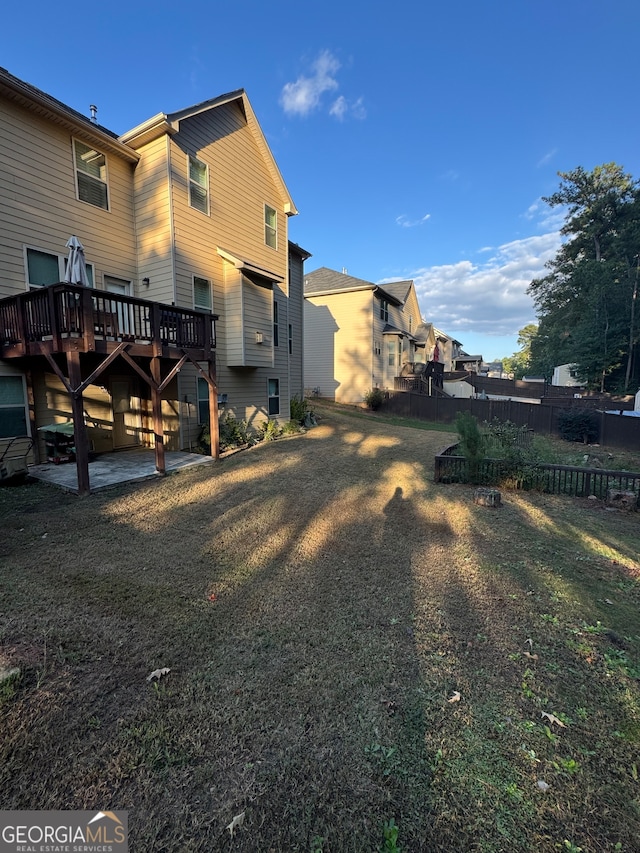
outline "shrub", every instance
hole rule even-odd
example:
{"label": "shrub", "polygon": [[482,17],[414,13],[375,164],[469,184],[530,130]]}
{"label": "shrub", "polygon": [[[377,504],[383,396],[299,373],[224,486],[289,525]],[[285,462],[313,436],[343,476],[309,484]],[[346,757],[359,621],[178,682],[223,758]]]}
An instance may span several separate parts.
{"label": "shrub", "polygon": [[219,435],[221,448],[233,448],[251,443],[251,436],[249,432],[247,422],[243,420],[238,421],[229,412],[219,424]]}
{"label": "shrub", "polygon": [[558,415],[558,425],[560,434],[562,438],[568,441],[588,443],[592,443],[597,441],[599,436],[599,425],[597,417],[592,411],[576,407],[561,411]]}
{"label": "shrub", "polygon": [[282,428],[282,433],[288,435],[298,434],[302,432],[302,427],[299,421],[294,419],[290,419]]}
{"label": "shrub", "polygon": [[526,488],[534,482],[536,466],[545,459],[545,455],[538,442],[534,440],[533,432],[525,426],[518,426],[510,421],[503,421],[496,418],[490,423],[485,422],[485,436],[488,454],[501,460],[499,483],[507,487]]}
{"label": "shrub", "polygon": [[283,431],[282,429],[276,421],[269,419],[261,424],[258,436],[259,440],[266,441],[273,441],[281,435]]}
{"label": "shrub", "polygon": [[486,457],[486,440],[480,429],[476,418],[468,412],[459,412],[456,417],[455,425],[460,440],[459,447],[462,454],[467,460],[470,480],[473,484],[480,480],[480,464]]}
{"label": "shrub", "polygon": [[384,392],[379,388],[373,388],[364,395],[364,401],[368,408],[375,411],[379,409],[384,401]]}
{"label": "shrub", "polygon": [[294,421],[300,424],[304,423],[306,414],[308,410],[308,404],[305,398],[301,399],[295,394],[290,401],[290,415],[291,421]]}

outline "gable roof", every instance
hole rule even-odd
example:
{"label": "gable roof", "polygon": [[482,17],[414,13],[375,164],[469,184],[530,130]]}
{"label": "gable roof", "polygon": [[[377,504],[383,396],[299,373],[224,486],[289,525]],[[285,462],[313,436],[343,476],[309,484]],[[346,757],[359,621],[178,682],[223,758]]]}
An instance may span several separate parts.
{"label": "gable roof", "polygon": [[401,280],[403,281],[386,282],[380,285],[386,292],[392,295],[401,302],[406,303],[412,286],[413,286],[413,280]]}
{"label": "gable roof", "polygon": [[298,212],[257,119],[244,89],[238,89],[172,113],[159,113],[122,135],[119,140],[134,148],[138,148],[163,134],[173,135],[179,132],[181,122],[198,115],[231,103],[237,103],[264,159],[274,181],[279,188],[285,200],[284,211],[286,215],[296,215]]}
{"label": "gable roof", "polygon": [[389,290],[387,285],[380,285],[339,272],[325,267],[322,267],[305,275],[304,284],[305,296],[325,295],[362,290],[371,290],[375,293],[383,296],[399,306],[404,301]]}
{"label": "gable roof", "polygon": [[0,95],[18,104],[45,119],[66,129],[78,137],[103,150],[114,153],[128,161],[135,163],[140,159],[137,153],[119,140],[116,134],[48,94],[13,75],[4,68],[0,68]]}

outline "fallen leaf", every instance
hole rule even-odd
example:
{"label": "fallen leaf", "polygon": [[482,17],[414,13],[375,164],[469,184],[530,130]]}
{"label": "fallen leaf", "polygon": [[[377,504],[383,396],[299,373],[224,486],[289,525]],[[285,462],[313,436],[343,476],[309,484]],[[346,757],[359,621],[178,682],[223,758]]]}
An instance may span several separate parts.
{"label": "fallen leaf", "polygon": [[454,691],[453,696],[447,700],[450,704],[451,703],[459,702],[461,698],[461,694],[457,691]]}
{"label": "fallen leaf", "polygon": [[563,728],[568,727],[560,719],[553,714],[545,712],[542,712],[542,717],[548,719],[552,724],[555,723]]}
{"label": "fallen leaf", "polygon": [[543,780],[537,780],[536,785],[541,792],[545,792],[549,789],[549,785]]}
{"label": "fallen leaf", "polygon": [[233,837],[236,828],[242,827],[244,821],[245,815],[244,810],[243,812],[234,817],[230,823],[226,828],[228,829],[232,837]]}
{"label": "fallen leaf", "polygon": [[169,667],[165,667],[153,671],[147,678],[146,680],[149,681],[153,680],[155,678],[159,680],[162,676],[167,675],[171,671]]}
{"label": "fallen leaf", "polygon": [[613,603],[610,599],[606,598],[605,597],[604,602],[608,605],[613,605]]}
{"label": "fallen leaf", "polygon": [[214,602],[217,600],[217,596],[215,593],[212,593],[208,596],[208,600]]}
{"label": "fallen leaf", "polygon": [[538,655],[536,654],[531,654],[530,652],[526,651],[525,650],[524,655],[524,656],[532,660],[538,660]]}
{"label": "fallen leaf", "polygon": [[526,640],[526,644],[527,642],[532,649],[533,643],[533,642],[531,638],[529,638]]}

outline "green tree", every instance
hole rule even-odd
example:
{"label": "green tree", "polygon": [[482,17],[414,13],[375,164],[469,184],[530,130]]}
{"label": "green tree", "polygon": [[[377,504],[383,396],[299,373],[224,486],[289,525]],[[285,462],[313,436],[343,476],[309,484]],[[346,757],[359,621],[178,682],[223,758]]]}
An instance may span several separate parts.
{"label": "green tree", "polygon": [[638,284],[638,254],[640,250],[640,196],[638,183],[614,163],[607,163],[587,173],[581,166],[570,172],[560,173],[561,183],[559,191],[544,199],[551,207],[566,206],[567,216],[561,232],[566,239],[555,257],[548,265],[549,274],[532,282],[528,290],[535,300],[540,324],[530,346],[530,368],[549,377],[554,365],[575,362],[579,378],[590,386],[605,390],[626,390],[640,375],[640,365],[636,356],[638,341],[636,307]]}
{"label": "green tree", "polygon": [[531,356],[531,351],[532,343],[536,336],[538,331],[538,325],[531,323],[519,330],[518,339],[519,350],[511,356],[502,359],[504,372],[513,374],[514,378],[521,379],[530,372]]}

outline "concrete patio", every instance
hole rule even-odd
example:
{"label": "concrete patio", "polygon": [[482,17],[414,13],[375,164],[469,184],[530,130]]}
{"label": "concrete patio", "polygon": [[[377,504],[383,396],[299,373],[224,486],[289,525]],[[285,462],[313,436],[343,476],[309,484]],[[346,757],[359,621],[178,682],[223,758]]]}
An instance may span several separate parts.
{"label": "concrete patio", "polygon": [[[114,453],[107,453],[97,456],[89,465],[90,488],[92,492],[129,482],[150,479],[161,476],[155,470],[155,454],[153,450],[133,450]],[[76,463],[55,464],[47,463],[30,466],[28,470],[29,476],[56,486],[70,492],[78,493],[78,483]],[[214,457],[184,452],[167,452],[165,456],[166,470],[167,474],[189,467],[215,462]]]}

